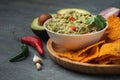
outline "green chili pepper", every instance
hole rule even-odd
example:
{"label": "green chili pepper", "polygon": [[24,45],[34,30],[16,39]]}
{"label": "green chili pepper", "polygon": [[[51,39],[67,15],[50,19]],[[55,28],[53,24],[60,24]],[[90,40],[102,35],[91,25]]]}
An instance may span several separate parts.
{"label": "green chili pepper", "polygon": [[9,60],[10,62],[14,62],[22,58],[26,58],[29,54],[28,45],[26,44],[22,44],[21,48],[22,50],[22,52]]}

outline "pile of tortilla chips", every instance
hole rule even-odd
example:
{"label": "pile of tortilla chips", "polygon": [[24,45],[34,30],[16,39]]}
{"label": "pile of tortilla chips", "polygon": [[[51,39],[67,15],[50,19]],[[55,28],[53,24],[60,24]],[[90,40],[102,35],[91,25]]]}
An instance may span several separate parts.
{"label": "pile of tortilla chips", "polygon": [[71,60],[74,61],[86,63],[101,64],[120,64],[120,28],[119,23],[120,25],[120,18],[116,16],[113,15],[111,16],[107,19],[108,23],[109,26],[104,35],[102,39],[98,42],[92,45],[87,47],[84,49],[76,51],[70,51],[60,52],[62,53],[58,52],[58,56],[66,58]]}

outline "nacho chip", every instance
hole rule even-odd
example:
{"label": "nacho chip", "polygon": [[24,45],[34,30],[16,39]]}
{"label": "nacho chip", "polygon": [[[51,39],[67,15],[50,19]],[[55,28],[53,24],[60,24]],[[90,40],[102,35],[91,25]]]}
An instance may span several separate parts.
{"label": "nacho chip", "polygon": [[107,21],[109,25],[108,24],[108,29],[106,30],[111,30],[112,29],[120,26],[118,22],[120,22],[120,18],[114,15],[113,15],[109,17],[108,16]]}
{"label": "nacho chip", "polygon": [[120,34],[119,36],[120,32],[120,17],[118,17],[114,15],[110,16],[107,20],[109,26],[108,27],[107,31],[106,32],[108,33],[108,37],[112,40],[116,40],[120,38]]}
{"label": "nacho chip", "polygon": [[89,62],[98,57],[99,53],[99,49],[98,45],[96,46],[95,46],[91,49],[90,53],[88,53],[87,57],[80,61],[81,62],[85,62],[83,63]]}
{"label": "nacho chip", "polygon": [[107,64],[111,64],[111,61],[105,58],[105,59],[99,61],[98,64],[102,64],[106,65]]}
{"label": "nacho chip", "polygon": [[101,40],[103,41],[100,41],[90,46],[89,46],[78,52],[78,56],[80,56],[80,55],[88,50],[93,47],[103,43],[105,42],[105,40]]}
{"label": "nacho chip", "polygon": [[80,61],[85,58],[86,58],[87,54],[85,51],[82,55],[81,53],[81,56],[77,56],[78,53],[75,53],[71,55],[73,56],[72,60],[80,62],[78,61]]}
{"label": "nacho chip", "polygon": [[108,36],[111,40],[115,40],[120,39],[120,26],[111,30],[110,31],[108,34]]}
{"label": "nacho chip", "polygon": [[63,53],[58,53],[58,56],[63,57],[69,59],[73,61],[79,61],[85,58],[87,54],[88,53],[84,53],[80,56],[77,56],[77,53],[65,52]]}
{"label": "nacho chip", "polygon": [[107,31],[106,31],[101,39],[101,40],[105,40],[105,43],[108,43],[114,41],[112,40],[108,37],[108,35]]}
{"label": "nacho chip", "polygon": [[102,60],[99,60],[98,63],[101,64],[120,64],[120,59],[115,59],[114,57],[114,60],[110,60],[110,58],[106,58]]}
{"label": "nacho chip", "polygon": [[114,64],[120,64],[120,59],[116,60],[112,60],[111,62]]}
{"label": "nacho chip", "polygon": [[66,52],[62,53],[58,53],[58,56],[70,59],[72,58],[72,52]]}
{"label": "nacho chip", "polygon": [[99,54],[98,56],[95,60],[96,62],[101,61],[105,59],[107,59],[112,55],[107,54],[106,55],[99,57]]}
{"label": "nacho chip", "polygon": [[101,48],[100,47],[100,52],[99,57],[107,55],[118,56],[120,56],[120,38],[119,40],[109,43],[107,43],[103,44]]}
{"label": "nacho chip", "polygon": [[117,56],[113,57],[114,56],[110,57],[111,62],[113,60],[120,60],[120,57],[115,57]]}

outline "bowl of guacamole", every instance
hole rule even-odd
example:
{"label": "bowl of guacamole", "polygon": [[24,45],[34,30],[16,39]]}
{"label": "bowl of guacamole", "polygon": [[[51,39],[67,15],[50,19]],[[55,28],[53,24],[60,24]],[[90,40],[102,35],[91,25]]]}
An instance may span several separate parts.
{"label": "bowl of guacamole", "polygon": [[107,23],[106,21],[102,16],[98,15],[93,15],[89,12],[90,13],[85,13],[83,12],[81,13],[77,11],[72,10],[74,11],[72,11],[66,12],[62,14],[56,13],[58,14],[54,15],[51,19],[49,19],[44,23],[44,27],[48,34],[50,38],[55,43],[64,47],[64,48],[72,50],[84,48],[100,40],[104,33],[107,28]]}

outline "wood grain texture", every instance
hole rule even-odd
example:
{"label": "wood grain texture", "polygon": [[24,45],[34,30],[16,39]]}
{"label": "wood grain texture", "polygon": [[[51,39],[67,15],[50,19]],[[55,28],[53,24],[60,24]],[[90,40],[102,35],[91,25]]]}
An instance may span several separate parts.
{"label": "wood grain texture", "polygon": [[56,52],[59,51],[63,51],[63,49],[57,46],[53,43],[51,39],[49,39],[47,43],[47,49],[49,52],[50,57],[54,60],[53,61],[57,62],[58,64],[68,69],[74,70],[74,71],[86,73],[93,74],[120,74],[120,65],[106,65],[94,64],[84,63],[72,61],[68,59],[59,57]]}

